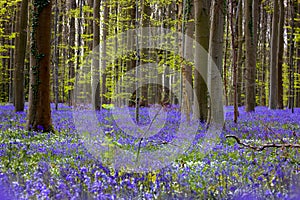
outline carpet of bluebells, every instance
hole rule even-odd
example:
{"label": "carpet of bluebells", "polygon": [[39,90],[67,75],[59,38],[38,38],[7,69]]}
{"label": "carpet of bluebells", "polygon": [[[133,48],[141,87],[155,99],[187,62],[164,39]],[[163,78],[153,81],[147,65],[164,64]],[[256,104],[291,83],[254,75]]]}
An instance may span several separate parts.
{"label": "carpet of bluebells", "polygon": [[[152,172],[136,173],[113,169],[105,164],[97,161],[85,147],[81,138],[76,131],[72,116],[72,109],[60,103],[58,112],[52,106],[52,121],[57,133],[29,132],[24,129],[26,118],[26,112],[14,113],[12,105],[0,105],[0,199],[139,199],[300,199],[300,160],[299,149],[293,148],[267,148],[262,151],[257,151],[243,147],[232,138],[224,138],[228,134],[238,136],[244,143],[260,146],[266,143],[283,143],[300,144],[300,109],[295,109],[295,114],[288,110],[269,110],[264,107],[257,107],[255,113],[246,113],[243,107],[239,108],[240,116],[237,125],[233,121],[232,107],[227,108],[225,125],[218,144],[208,153],[204,155],[198,142],[203,134],[199,127],[199,133],[189,150],[168,166]],[[120,146],[132,141],[114,129],[114,123],[110,116],[110,109],[104,109],[98,113],[98,118],[102,125],[106,125],[111,138],[117,139]],[[167,134],[162,140],[172,140],[171,136]],[[177,116],[171,109],[169,115]],[[149,119],[145,117],[145,123],[149,123]]]}

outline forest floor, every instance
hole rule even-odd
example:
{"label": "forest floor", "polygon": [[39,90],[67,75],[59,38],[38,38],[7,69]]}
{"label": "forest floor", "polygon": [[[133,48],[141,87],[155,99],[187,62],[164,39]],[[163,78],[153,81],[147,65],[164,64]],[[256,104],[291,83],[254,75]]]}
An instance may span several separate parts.
{"label": "forest floor", "polygon": [[[73,112],[70,107],[60,104],[57,112],[52,105],[52,120],[56,133],[29,132],[24,129],[26,121],[26,112],[14,113],[12,105],[0,105],[0,199],[300,199],[300,153],[299,148],[279,146],[300,144],[300,109],[295,109],[294,114],[289,110],[269,110],[265,107],[257,107],[255,113],[246,113],[243,107],[239,108],[240,116],[237,124],[233,122],[232,106],[227,108],[225,127],[220,135],[218,142],[209,153],[203,154],[200,145],[204,135],[200,128],[189,150],[179,157],[171,164],[155,171],[140,173],[127,171],[123,169],[116,170],[108,164],[95,159],[92,153],[88,150],[73,121]],[[108,139],[112,144],[130,149],[130,144],[135,144],[131,138],[119,132],[112,119],[109,110],[101,110],[97,115],[101,127],[105,127],[105,133],[109,133]],[[173,130],[168,134],[154,136],[153,142],[148,141],[148,145],[143,143],[142,147],[154,152],[164,144],[155,142],[155,136],[166,143],[171,141]],[[258,149],[266,144],[277,144],[278,147],[267,147],[260,151],[246,147],[247,145]],[[172,119],[179,119],[175,112],[171,111],[167,115]],[[149,115],[145,114],[143,124],[152,123],[149,119]],[[225,138],[229,135],[236,136],[240,141],[239,145],[234,138]],[[138,144],[138,150],[142,146]],[[131,149],[137,150],[136,146]]]}

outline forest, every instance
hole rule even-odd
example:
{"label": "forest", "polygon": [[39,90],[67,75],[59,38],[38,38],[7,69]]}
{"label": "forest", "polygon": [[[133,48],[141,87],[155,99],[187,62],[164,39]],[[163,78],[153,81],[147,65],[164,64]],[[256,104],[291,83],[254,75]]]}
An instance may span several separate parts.
{"label": "forest", "polygon": [[300,0],[101,0],[0,0],[0,193],[0,200],[29,199],[273,199],[300,199]]}

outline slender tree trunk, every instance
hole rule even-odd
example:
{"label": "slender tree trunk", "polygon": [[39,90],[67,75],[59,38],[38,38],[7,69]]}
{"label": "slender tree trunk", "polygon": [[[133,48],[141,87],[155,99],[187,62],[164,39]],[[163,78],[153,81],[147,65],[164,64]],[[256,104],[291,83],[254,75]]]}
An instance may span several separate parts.
{"label": "slender tree trunk", "polygon": [[295,18],[294,11],[294,1],[292,0],[290,0],[290,16],[291,20],[290,24],[291,28],[289,45],[289,70],[290,68],[289,75],[289,99],[288,106],[292,111],[293,114],[294,112],[294,48],[295,50],[294,43],[294,27],[295,23],[294,16]]}
{"label": "slender tree trunk", "polygon": [[15,110],[16,112],[25,110],[24,109],[24,73],[25,55],[26,51],[27,33],[28,10],[28,0],[22,0],[21,7],[21,9],[18,16],[19,16],[17,20],[17,31],[19,35],[16,39],[15,60],[14,82],[14,100]]}
{"label": "slender tree trunk", "polygon": [[[69,34],[69,49],[68,56],[69,62],[68,60],[69,74],[69,78],[68,87],[69,85],[68,96],[69,104],[70,106],[73,105],[74,101],[74,91],[75,73],[75,61],[74,63],[75,57],[75,18],[73,15],[70,19]],[[69,0],[69,10],[73,10],[76,9],[76,1],[72,0]]]}
{"label": "slender tree trunk", "polygon": [[57,0],[55,0],[55,13],[54,30],[54,74],[53,72],[54,80],[54,92],[55,106],[55,110],[58,110],[59,94],[59,85],[58,78],[59,80],[58,74],[59,56],[58,44],[59,45],[58,33],[57,28],[58,30],[58,19],[59,11],[58,4]]}
{"label": "slender tree trunk", "polygon": [[98,0],[94,0],[93,15],[94,20],[93,25],[93,54],[94,52],[92,63],[92,100],[93,108],[96,110],[100,110],[100,85],[99,66],[99,60],[100,58],[99,53],[100,33],[100,27],[99,23],[100,19],[100,1]]}
{"label": "slender tree trunk", "polygon": [[[14,91],[14,83],[13,79],[14,67],[14,55],[15,49],[13,49],[11,48],[9,52],[10,52],[10,57],[9,74],[9,103],[14,103],[13,94],[14,94],[13,89]],[[10,27],[11,33],[15,32],[16,28],[15,27],[17,26],[16,23],[11,23],[11,29]],[[15,22],[17,17],[15,13],[14,15],[12,17],[12,22]],[[10,41],[10,45],[13,46],[15,41],[15,39],[11,39]],[[16,13],[18,12],[14,12]]]}
{"label": "slender tree trunk", "polygon": [[[298,75],[298,88],[296,94],[296,107],[300,108],[300,87],[299,89],[300,85],[300,78]],[[297,57],[300,58],[300,43],[298,40],[297,45]],[[297,73],[300,74],[300,59],[297,59]],[[297,14],[299,17],[300,13],[300,3],[298,0],[297,7]],[[300,28],[300,23],[299,20],[296,24],[298,29]]]}
{"label": "slender tree trunk", "polygon": [[[230,21],[231,29],[231,33],[232,39],[231,37],[232,55],[233,74],[234,98],[234,122],[237,123],[237,121],[239,114],[238,110],[237,84],[237,60],[238,44],[238,40],[237,38],[239,37],[238,32],[238,22],[233,20],[235,19],[234,16],[235,14],[239,15],[238,13],[234,13],[234,4],[233,0],[231,0],[231,12]],[[238,9],[237,12],[240,12]],[[238,3],[241,4],[241,3],[242,2]],[[237,18],[236,18],[237,20],[239,19]],[[238,7],[239,9],[239,6]]]}
{"label": "slender tree trunk", "polygon": [[27,129],[32,130],[38,130],[49,131],[53,130],[51,122],[50,97],[50,61],[51,47],[50,43],[51,37],[51,11],[52,1],[45,0],[43,1],[33,0],[33,17],[34,15],[31,37],[31,57],[30,80],[29,103]]}
{"label": "slender tree trunk", "polygon": [[274,0],[273,18],[272,23],[272,31],[271,44],[271,48],[270,73],[270,89],[269,104],[269,108],[271,109],[275,109],[277,108],[278,98],[278,87],[277,89],[278,83],[278,76],[277,72],[278,72],[277,68],[278,48],[278,31],[279,25],[278,27],[279,19],[279,15],[277,14],[279,11],[278,1]]}
{"label": "slender tree trunk", "polygon": [[277,65],[278,83],[278,103],[277,107],[280,109],[283,109],[284,105],[283,104],[283,75],[282,77],[283,69],[283,62],[284,44],[284,19],[285,21],[284,3],[283,1],[279,1],[279,7],[280,15],[278,31],[278,50]]}
{"label": "slender tree trunk", "polygon": [[[193,97],[193,91],[191,90],[193,85],[192,75],[192,67],[191,65],[187,63],[184,67],[185,67],[185,73],[183,77],[184,77],[185,86],[183,87],[185,88],[184,92],[186,93],[184,98],[186,102],[186,114],[187,112],[190,117],[192,101]],[[188,21],[186,25],[186,33],[190,38],[194,38],[195,26],[194,19],[195,19],[194,15],[195,16],[194,12],[195,12],[193,0],[192,2],[191,0],[188,6],[189,13],[187,13],[187,19]],[[189,41],[185,41],[185,48],[184,46],[185,52],[185,57],[192,57],[192,55],[188,55],[193,51],[188,50],[194,45],[192,41],[191,40]],[[188,87],[187,84],[190,86],[192,87]]]}
{"label": "slender tree trunk", "polygon": [[238,31],[237,36],[238,34],[238,43],[237,62],[237,74],[238,78],[237,83],[237,98],[238,106],[242,106],[243,104],[242,95],[244,90],[243,89],[243,84],[244,80],[243,79],[244,61],[244,53],[243,46],[244,42],[243,21],[243,2],[241,1],[239,1],[238,8]]}
{"label": "slender tree trunk", "polygon": [[[143,0],[142,3],[142,27],[148,27],[151,25],[150,22],[151,11],[150,2]],[[149,103],[149,100],[147,87],[143,86],[142,88],[141,86],[141,94],[140,98],[141,104],[142,104],[147,107]],[[147,63],[148,63],[150,53],[150,49],[145,48],[141,47],[141,56],[140,54],[141,60],[141,66],[142,66]],[[142,78],[147,76],[148,71],[145,66],[143,67],[141,67],[139,71],[141,74],[141,76]],[[141,36],[142,41],[142,45],[146,45],[146,43],[147,41],[142,38],[147,38],[147,35],[150,33],[142,31]]]}
{"label": "slender tree trunk", "polygon": [[[228,89],[227,76],[228,72],[227,68],[228,62],[227,63],[228,59],[229,43],[230,37],[229,32],[229,28],[230,26],[228,22],[227,22],[226,31],[225,35],[226,33],[225,39],[226,37],[225,46],[224,59],[223,70],[224,68],[223,73],[224,90],[225,100],[225,105],[228,106],[229,104],[228,93]],[[227,13],[227,21],[229,21],[230,17],[230,13],[228,11]],[[229,2],[228,1],[227,7],[229,6]]]}
{"label": "slender tree trunk", "polygon": [[101,59],[102,57],[101,64],[101,85],[102,83],[101,92],[101,106],[108,103],[108,100],[105,95],[107,91],[106,82],[106,77],[107,55],[107,45],[105,41],[106,41],[108,33],[108,27],[109,11],[108,2],[107,0],[103,0],[102,2],[104,10],[103,17],[102,37],[102,52]]}
{"label": "slender tree trunk", "polygon": [[268,68],[267,67],[267,59],[266,51],[267,35],[267,31],[268,27],[267,26],[268,16],[266,11],[263,7],[265,5],[260,5],[262,6],[262,10],[261,15],[262,15],[261,20],[262,18],[261,33],[261,58],[260,56],[261,62],[261,71],[262,69],[261,75],[261,79],[260,98],[260,105],[262,106],[266,106],[266,102],[267,96],[266,92],[267,80],[266,76]]}

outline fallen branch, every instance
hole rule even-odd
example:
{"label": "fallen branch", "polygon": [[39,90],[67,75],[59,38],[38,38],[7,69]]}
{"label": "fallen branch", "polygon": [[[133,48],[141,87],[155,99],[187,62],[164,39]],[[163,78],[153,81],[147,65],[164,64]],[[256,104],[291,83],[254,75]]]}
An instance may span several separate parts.
{"label": "fallen branch", "polygon": [[300,148],[300,144],[292,144],[286,143],[282,144],[274,143],[263,144],[260,146],[253,146],[253,145],[242,142],[237,136],[233,135],[227,135],[224,137],[228,138],[232,138],[235,139],[238,144],[244,146],[244,147],[252,149],[258,151],[262,151],[266,148],[273,148],[271,147],[276,148]]}

